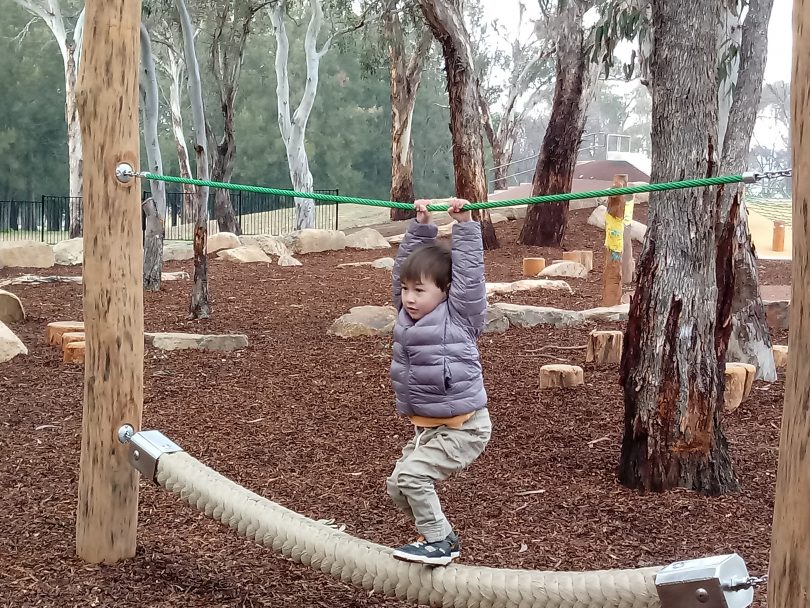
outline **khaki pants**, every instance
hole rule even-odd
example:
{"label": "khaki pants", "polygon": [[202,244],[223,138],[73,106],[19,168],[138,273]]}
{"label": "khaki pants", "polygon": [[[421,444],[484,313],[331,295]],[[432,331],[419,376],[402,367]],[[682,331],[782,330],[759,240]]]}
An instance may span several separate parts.
{"label": "khaki pants", "polygon": [[466,468],[484,451],[491,434],[491,422],[487,408],[478,411],[457,430],[446,426],[431,428],[417,427],[413,438],[404,447],[391,475],[387,480],[387,490],[394,503],[414,521],[419,532],[429,542],[437,542],[444,539],[454,530],[444,515],[434,487],[435,482],[447,479],[454,473]]}

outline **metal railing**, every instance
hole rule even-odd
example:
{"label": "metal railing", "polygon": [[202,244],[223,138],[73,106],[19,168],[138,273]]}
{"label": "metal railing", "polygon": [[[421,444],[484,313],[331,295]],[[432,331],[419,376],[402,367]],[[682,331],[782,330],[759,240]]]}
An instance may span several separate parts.
{"label": "metal railing", "polygon": [[[78,197],[44,195],[37,201],[0,200],[0,241],[17,240],[37,240],[51,245],[69,238],[71,200],[82,200]],[[249,235],[256,234],[279,235],[294,230],[294,200],[290,198],[241,192],[228,192],[235,216],[243,234]],[[167,210],[164,218],[165,240],[193,240],[194,228],[192,195],[182,192],[167,192]],[[316,228],[339,229],[339,203],[319,202],[316,206]],[[209,195],[209,234],[220,232],[214,211],[216,192],[212,191]],[[318,193],[339,195],[339,189],[314,190]],[[151,194],[145,190],[142,194],[143,200]],[[145,218],[142,213],[142,227],[145,227]]]}

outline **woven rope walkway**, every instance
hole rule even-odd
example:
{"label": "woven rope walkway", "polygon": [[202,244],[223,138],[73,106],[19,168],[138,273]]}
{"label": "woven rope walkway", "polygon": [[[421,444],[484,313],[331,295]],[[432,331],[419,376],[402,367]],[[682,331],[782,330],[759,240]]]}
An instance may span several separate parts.
{"label": "woven rope walkway", "polygon": [[158,462],[157,482],[191,506],[235,530],[239,535],[282,554],[286,557],[361,588],[422,605],[450,608],[661,608],[653,578],[659,568],[579,572],[558,572],[500,569],[461,565],[434,568],[393,560],[390,548],[362,540],[305,517],[249,491],[211,469],[184,452],[162,455]]}

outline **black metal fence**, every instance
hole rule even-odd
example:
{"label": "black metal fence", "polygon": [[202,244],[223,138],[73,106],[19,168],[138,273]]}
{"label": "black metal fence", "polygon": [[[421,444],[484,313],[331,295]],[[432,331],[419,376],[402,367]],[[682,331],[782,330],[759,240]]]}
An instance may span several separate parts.
{"label": "black metal fence", "polygon": [[[52,244],[69,238],[70,220],[70,205],[72,200],[82,201],[80,197],[54,196],[42,196],[39,201],[0,200],[0,240],[37,240]],[[243,234],[258,234],[281,235],[293,230],[295,217],[294,202],[293,198],[236,191],[227,191],[236,219]],[[182,192],[167,192],[167,210],[165,220],[165,240],[193,240],[194,228],[192,195]],[[339,203],[327,202],[316,202],[316,228],[338,229],[339,217]],[[215,217],[215,204],[217,192],[213,190],[209,194],[209,235],[220,231]],[[314,192],[338,195],[340,190],[331,189]],[[151,195],[145,190],[142,195],[144,199]]]}

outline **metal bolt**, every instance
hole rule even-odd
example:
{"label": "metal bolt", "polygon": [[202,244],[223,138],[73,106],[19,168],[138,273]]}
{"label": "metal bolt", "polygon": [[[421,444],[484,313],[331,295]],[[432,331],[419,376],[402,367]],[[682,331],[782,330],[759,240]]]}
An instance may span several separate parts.
{"label": "metal bolt", "polygon": [[138,461],[140,457],[140,453],[137,449],[133,451],[133,456],[134,460]]}
{"label": "metal bolt", "polygon": [[118,433],[118,438],[121,443],[125,444],[129,442],[134,434],[134,429],[130,424],[125,424],[119,428]]}
{"label": "metal bolt", "polygon": [[697,601],[701,603],[705,603],[709,601],[709,594],[707,590],[703,588],[698,588],[695,593]]}
{"label": "metal bolt", "polygon": [[120,182],[124,183],[128,183],[135,174],[134,169],[129,163],[120,163],[116,168],[116,177]]}

